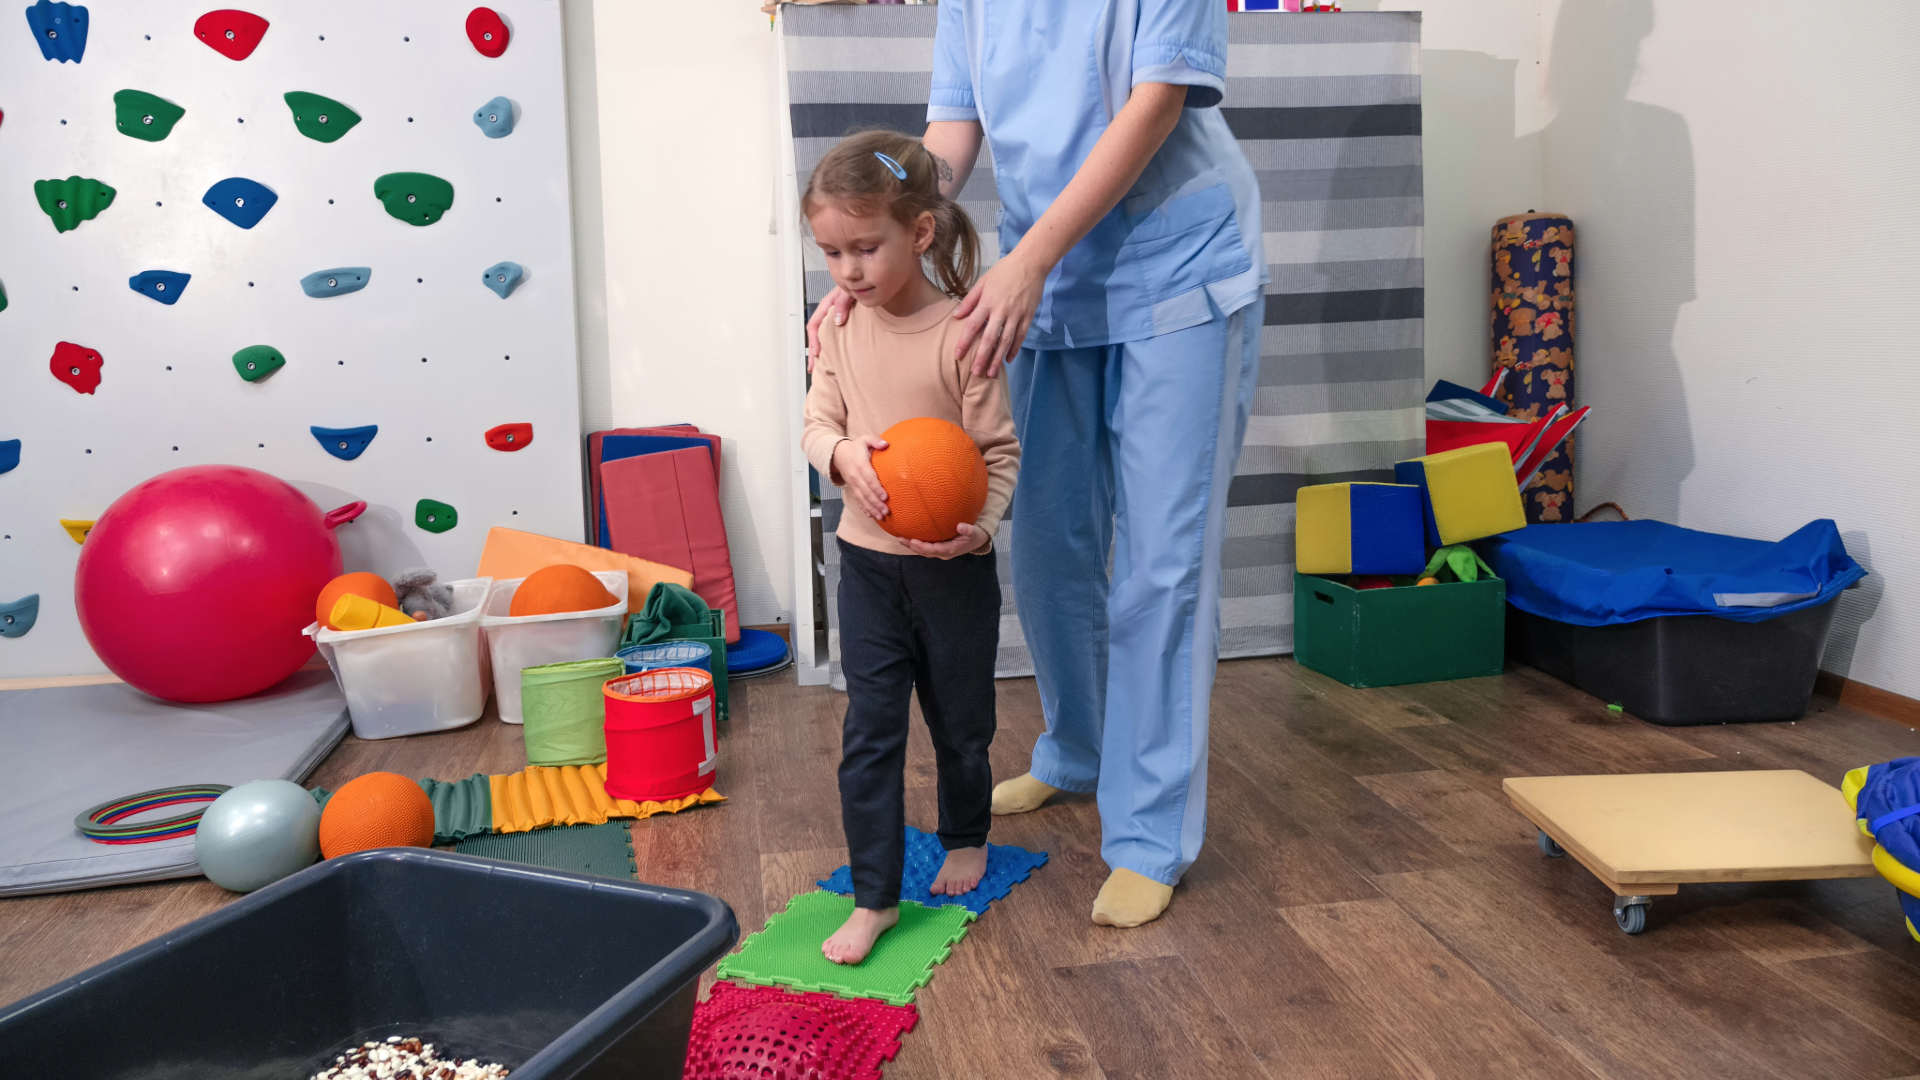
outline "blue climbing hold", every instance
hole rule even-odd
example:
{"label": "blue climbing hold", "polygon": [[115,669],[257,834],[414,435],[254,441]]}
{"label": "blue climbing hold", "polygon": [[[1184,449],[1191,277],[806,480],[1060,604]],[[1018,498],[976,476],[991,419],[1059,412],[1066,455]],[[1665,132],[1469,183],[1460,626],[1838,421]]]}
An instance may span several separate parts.
{"label": "blue climbing hold", "polygon": [[148,270],[129,277],[130,289],[170,306],[179,299],[190,279],[190,274],[161,270]]}
{"label": "blue climbing hold", "polygon": [[489,139],[498,139],[510,135],[514,128],[513,104],[508,98],[501,96],[491,100],[474,112],[473,121]]}
{"label": "blue climbing hold", "polygon": [[51,61],[80,63],[85,50],[89,18],[87,7],[40,0],[35,5],[26,9],[26,17],[44,58]]}
{"label": "blue climbing hold", "polygon": [[17,638],[26,634],[36,622],[39,604],[39,594],[32,594],[18,600],[10,602],[0,602],[0,638]]}
{"label": "blue climbing hold", "polygon": [[18,439],[0,441],[0,475],[10,471],[18,466],[20,459],[22,442]]}
{"label": "blue climbing hold", "polygon": [[352,428],[336,429],[314,426],[309,429],[322,447],[330,454],[342,460],[354,460],[364,452],[377,434],[378,425],[366,425]]}
{"label": "blue climbing hold", "polygon": [[369,267],[341,267],[314,272],[302,278],[300,284],[307,297],[324,298],[349,294],[364,288],[370,279],[371,271]]}
{"label": "blue climbing hold", "polygon": [[252,229],[277,202],[277,195],[259,183],[245,178],[231,177],[218,182],[208,189],[202,200],[205,205],[233,224],[243,229]]}
{"label": "blue climbing hold", "polygon": [[483,272],[483,283],[503,299],[507,298],[518,286],[524,278],[524,268],[514,262],[502,262],[494,265]]}
{"label": "blue climbing hold", "polygon": [[[945,858],[945,850],[934,835],[906,826],[904,864],[899,897],[927,906],[960,905],[977,914],[984,914],[991,903],[1009,895],[1013,885],[1025,881],[1034,869],[1048,861],[1048,854],[1008,845],[989,844],[986,870],[978,886],[972,891],[959,896],[933,895],[928,890]],[[817,884],[826,891],[847,895],[853,892],[850,866],[843,866]]]}

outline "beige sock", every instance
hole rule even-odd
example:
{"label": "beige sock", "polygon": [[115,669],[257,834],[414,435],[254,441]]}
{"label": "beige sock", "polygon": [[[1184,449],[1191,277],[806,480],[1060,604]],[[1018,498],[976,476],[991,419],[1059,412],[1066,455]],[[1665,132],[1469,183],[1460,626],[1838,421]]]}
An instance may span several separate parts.
{"label": "beige sock", "polygon": [[1124,868],[1114,870],[1103,886],[1093,906],[1092,920],[1095,924],[1122,928],[1135,927],[1154,920],[1169,906],[1174,888]]}
{"label": "beige sock", "polygon": [[996,785],[993,791],[991,808],[992,814],[1002,816],[1023,813],[1037,809],[1059,790],[1036,779],[1029,773]]}

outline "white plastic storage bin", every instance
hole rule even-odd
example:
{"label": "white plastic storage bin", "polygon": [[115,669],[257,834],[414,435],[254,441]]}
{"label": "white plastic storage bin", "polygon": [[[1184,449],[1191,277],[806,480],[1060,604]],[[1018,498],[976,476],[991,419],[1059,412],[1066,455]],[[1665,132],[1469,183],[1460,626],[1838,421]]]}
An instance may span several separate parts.
{"label": "white plastic storage bin", "polygon": [[355,631],[336,631],[312,623],[304,632],[314,639],[346,697],[355,734],[362,739],[381,739],[460,727],[481,717],[489,695],[491,662],[480,620],[494,579],[478,578],[449,582],[454,593],[453,614],[440,619],[407,625]]}
{"label": "white plastic storage bin", "polygon": [[520,673],[523,668],[553,663],[614,656],[628,604],[628,577],[624,571],[595,572],[594,576],[617,598],[614,604],[597,610],[519,617],[509,616],[513,595],[525,578],[495,581],[479,624],[486,632],[492,659],[498,715],[504,723],[522,724]]}

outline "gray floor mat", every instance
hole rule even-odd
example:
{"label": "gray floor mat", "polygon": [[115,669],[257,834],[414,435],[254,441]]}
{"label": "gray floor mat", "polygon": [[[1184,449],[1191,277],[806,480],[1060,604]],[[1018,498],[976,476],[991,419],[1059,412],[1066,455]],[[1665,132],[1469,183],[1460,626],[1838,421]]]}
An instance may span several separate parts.
{"label": "gray floor mat", "polygon": [[[0,761],[7,764],[8,779],[0,793],[0,896],[33,894],[196,875],[192,837],[134,845],[103,845],[87,840],[74,829],[74,817],[98,803],[146,790],[195,783],[239,784],[264,777],[302,781],[344,736],[350,725],[346,705],[329,670],[301,671],[275,688],[250,698],[211,705],[177,705],[159,701],[120,684],[0,692]],[[154,813],[179,813],[178,807]]]}

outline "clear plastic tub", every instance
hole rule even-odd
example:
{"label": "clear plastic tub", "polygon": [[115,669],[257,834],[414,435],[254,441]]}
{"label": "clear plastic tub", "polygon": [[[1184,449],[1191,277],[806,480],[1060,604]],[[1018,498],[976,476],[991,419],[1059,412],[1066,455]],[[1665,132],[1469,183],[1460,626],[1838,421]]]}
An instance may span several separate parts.
{"label": "clear plastic tub", "polygon": [[362,739],[382,739],[459,727],[478,719],[485,709],[490,686],[490,658],[480,620],[494,579],[476,578],[446,583],[454,590],[453,615],[410,625],[355,631],[335,631],[311,623],[304,632],[315,641],[347,699],[354,733]]}
{"label": "clear plastic tub", "polygon": [[490,648],[499,718],[506,723],[522,724],[520,672],[523,668],[561,662],[614,656],[628,604],[628,577],[624,571],[595,571],[594,576],[617,598],[614,604],[595,610],[532,616],[510,617],[512,596],[525,578],[495,580],[480,620]]}

